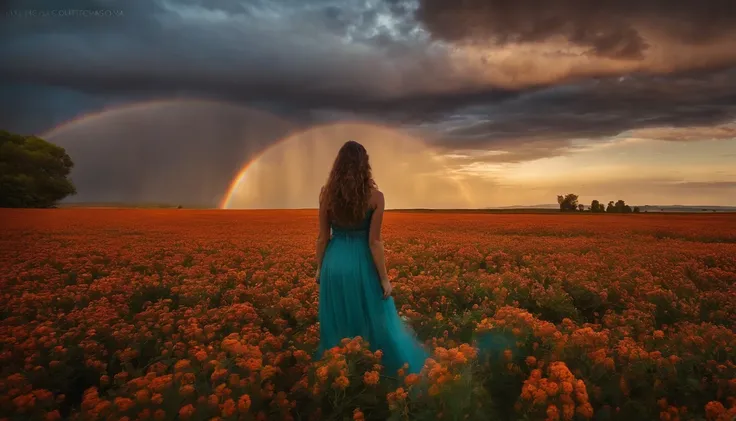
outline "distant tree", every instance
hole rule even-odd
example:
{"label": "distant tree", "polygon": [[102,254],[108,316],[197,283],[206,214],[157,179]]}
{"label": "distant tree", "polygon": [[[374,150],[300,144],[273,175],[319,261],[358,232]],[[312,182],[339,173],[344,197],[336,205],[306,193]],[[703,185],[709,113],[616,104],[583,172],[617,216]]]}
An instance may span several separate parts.
{"label": "distant tree", "polygon": [[620,200],[619,198],[619,200],[615,202],[614,206],[617,213],[624,213],[626,205],[624,200]]}
{"label": "distant tree", "polygon": [[585,211],[585,205],[581,204],[578,205],[578,210],[581,212]]}
{"label": "distant tree", "polygon": [[640,208],[637,206],[636,205],[633,209],[633,213],[640,213]]}
{"label": "distant tree", "polygon": [[63,148],[34,136],[25,136],[0,130],[0,207],[25,208],[45,208],[54,206],[57,202],[70,195],[76,194],[76,189],[68,177],[73,166],[72,160]]}
{"label": "distant tree", "polygon": [[590,208],[591,212],[601,213],[606,211],[605,207],[597,200],[592,200]]}
{"label": "distant tree", "polygon": [[616,211],[616,207],[615,209],[614,203],[613,201],[609,201],[608,206],[607,204],[606,212],[611,213],[617,212]]}
{"label": "distant tree", "polygon": [[557,199],[560,207],[560,211],[574,211],[578,209],[578,195],[570,193],[564,196],[558,195]]}

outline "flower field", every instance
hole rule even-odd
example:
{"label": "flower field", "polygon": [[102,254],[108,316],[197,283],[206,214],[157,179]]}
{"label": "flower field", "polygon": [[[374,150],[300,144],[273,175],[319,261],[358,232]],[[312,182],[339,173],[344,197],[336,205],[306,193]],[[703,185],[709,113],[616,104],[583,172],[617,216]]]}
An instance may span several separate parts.
{"label": "flower field", "polygon": [[525,215],[437,213],[387,213],[383,221],[388,263],[398,309],[432,353],[421,376],[382,370],[380,351],[372,352],[360,338],[349,338],[319,359],[313,357],[320,334],[317,322],[318,288],[314,281],[317,220],[315,211],[235,211],[60,209],[54,210],[0,210],[0,420],[388,420],[734,420],[736,411],[736,215]]}

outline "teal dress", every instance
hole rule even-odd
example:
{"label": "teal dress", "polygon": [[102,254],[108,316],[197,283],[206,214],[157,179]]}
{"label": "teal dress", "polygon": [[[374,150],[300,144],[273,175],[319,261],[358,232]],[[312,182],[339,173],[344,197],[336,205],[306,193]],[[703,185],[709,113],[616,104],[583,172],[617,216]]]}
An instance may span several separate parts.
{"label": "teal dress", "polygon": [[412,331],[404,325],[397,311],[393,297],[384,300],[380,279],[373,260],[368,241],[368,236],[373,210],[369,210],[363,220],[358,226],[350,228],[339,227],[332,224],[332,236],[324,254],[320,275],[320,291],[319,310],[320,334],[319,357],[326,350],[339,345],[342,339],[359,336],[368,341],[372,350],[381,350],[383,354],[382,364],[385,368],[388,375],[395,374],[405,363],[409,365],[409,373],[417,373],[421,371],[428,354],[415,337]]}

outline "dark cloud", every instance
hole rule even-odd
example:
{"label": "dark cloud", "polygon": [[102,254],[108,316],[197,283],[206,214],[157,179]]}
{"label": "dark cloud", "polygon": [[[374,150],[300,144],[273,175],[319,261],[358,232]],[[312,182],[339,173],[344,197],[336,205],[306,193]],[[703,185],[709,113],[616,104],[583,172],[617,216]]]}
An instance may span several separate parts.
{"label": "dark cloud", "polygon": [[736,26],[736,9],[732,0],[712,0],[701,2],[686,0],[600,0],[596,1],[580,0],[560,0],[551,2],[544,0],[470,0],[451,2],[440,0],[420,0],[418,19],[424,23],[435,38],[452,41],[490,41],[501,44],[547,41],[560,37],[571,43],[588,48],[589,54],[618,59],[642,59],[650,45],[648,38],[676,43],[704,44],[727,36],[733,36]]}
{"label": "dark cloud", "polygon": [[635,76],[624,79],[608,79],[550,88],[528,93],[493,104],[480,104],[460,109],[427,126],[427,136],[433,137],[440,146],[449,149],[485,149],[519,151],[517,155],[490,155],[488,159],[501,161],[515,156],[519,159],[555,155],[565,152],[573,140],[590,140],[628,134],[632,130],[630,136],[656,139],[689,141],[736,138],[736,132],[730,123],[736,120],[736,71],[728,71],[703,75],[677,78],[667,77]]}
{"label": "dark cloud", "polygon": [[678,127],[659,127],[647,129],[641,129],[633,131],[630,136],[638,138],[682,142],[704,140],[725,140],[736,139],[736,124],[724,124],[726,125],[706,126]]}
{"label": "dark cloud", "polygon": [[[539,139],[523,142],[489,142],[486,138],[481,147],[478,143],[469,145],[460,141],[458,146],[453,145],[452,149],[447,151],[452,152],[447,156],[448,164],[461,168],[465,167],[471,172],[473,171],[472,164],[478,163],[482,164],[517,163],[564,155],[572,149],[571,141],[564,139],[551,139],[545,140]],[[493,149],[490,151],[483,150],[489,147]],[[462,153],[463,149],[467,153]]]}
{"label": "dark cloud", "polygon": [[[446,151],[479,150],[504,151],[473,158],[488,162],[518,162],[563,154],[575,146],[573,140],[607,138],[638,130],[637,135],[653,137],[651,129],[672,130],[665,140],[700,140],[705,132],[683,132],[684,128],[718,126],[736,120],[736,39],[732,32],[736,10],[731,1],[588,1],[476,0],[454,2],[423,0],[417,5],[403,0],[249,0],[73,0],[60,4],[46,0],[5,1],[0,31],[0,127],[36,134],[78,115],[122,103],[186,97],[229,101],[279,114],[282,120],[300,126],[341,119],[364,120],[398,126],[418,133]],[[236,144],[237,130],[222,129],[214,143],[207,139],[211,161],[225,161],[217,180],[226,180],[241,161],[228,161]],[[174,131],[157,131],[149,121],[117,136],[101,130],[94,133],[122,141],[132,137],[146,143],[162,137],[196,143],[206,141],[200,136],[188,137]],[[109,15],[73,14],[72,10],[123,12]],[[246,141],[262,146],[263,138]]]}

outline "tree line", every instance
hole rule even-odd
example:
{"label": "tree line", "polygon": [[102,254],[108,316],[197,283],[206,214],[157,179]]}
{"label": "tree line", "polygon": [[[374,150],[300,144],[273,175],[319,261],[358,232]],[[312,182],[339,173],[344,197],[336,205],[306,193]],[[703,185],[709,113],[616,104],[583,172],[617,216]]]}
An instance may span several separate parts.
{"label": "tree line", "polygon": [[0,207],[19,208],[46,208],[55,206],[57,202],[70,195],[76,194],[76,189],[69,177],[71,170],[74,165],[70,157],[63,148],[35,136],[25,136],[0,130]]}
{"label": "tree line", "polygon": [[570,193],[565,195],[557,195],[557,201],[560,207],[560,211],[565,212],[577,212],[589,211],[595,213],[640,213],[640,209],[638,206],[632,207],[626,204],[624,200],[610,201],[608,202],[607,206],[597,200],[593,200],[587,208],[584,204],[578,203],[579,197],[578,195]]}

